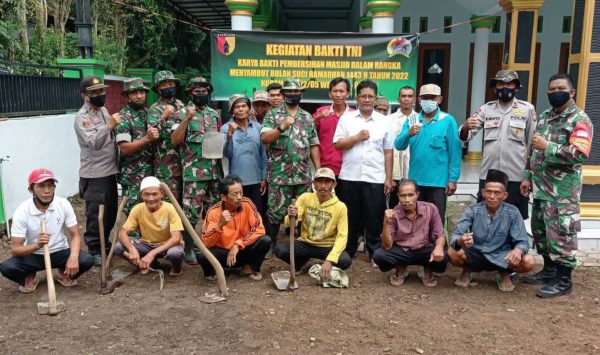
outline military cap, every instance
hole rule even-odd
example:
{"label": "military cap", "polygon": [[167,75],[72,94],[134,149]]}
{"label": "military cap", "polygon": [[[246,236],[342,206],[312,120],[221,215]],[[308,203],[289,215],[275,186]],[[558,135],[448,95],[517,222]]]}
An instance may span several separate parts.
{"label": "military cap", "polygon": [[499,81],[506,82],[506,83],[510,82],[515,81],[518,88],[522,87],[519,80],[517,72],[513,70],[499,70],[494,77],[490,79],[490,86],[495,86],[496,82]]}
{"label": "military cap", "polygon": [[93,75],[88,75],[83,78],[80,83],[80,92],[90,91],[104,89],[108,88],[109,86],[104,84],[101,79],[97,76]]}
{"label": "military cap", "polygon": [[247,104],[249,109],[251,107],[251,103],[250,101],[245,95],[241,94],[233,94],[229,99],[229,106],[230,104],[229,113],[231,114],[233,110],[235,104],[240,101],[245,101]]}
{"label": "military cap", "polygon": [[387,98],[383,96],[379,96],[376,100],[374,106],[375,107],[384,106],[389,109],[390,106]]}
{"label": "military cap", "polygon": [[131,92],[135,91],[140,90],[147,92],[151,89],[147,88],[141,78],[128,78],[130,79],[126,79],[123,83],[123,90],[121,93],[122,95],[126,95]]}
{"label": "military cap", "polygon": [[158,85],[163,82],[169,80],[171,80],[178,84],[180,83],[180,79],[176,78],[172,72],[167,70],[163,70],[156,73],[154,77],[154,84],[152,88],[153,91],[158,92]]}
{"label": "military cap", "polygon": [[206,78],[202,77],[194,77],[189,80],[186,89],[188,91],[192,90],[195,88],[200,87],[204,87],[209,89],[209,93],[212,93],[214,89],[212,85]]}
{"label": "military cap", "polygon": [[290,90],[298,90],[303,91],[306,89],[301,86],[300,80],[293,78],[289,78],[285,80],[282,88],[281,91]]}
{"label": "military cap", "polygon": [[253,104],[255,102],[261,101],[265,102],[270,103],[270,99],[269,94],[265,91],[260,90],[255,92],[252,98],[252,100]]}

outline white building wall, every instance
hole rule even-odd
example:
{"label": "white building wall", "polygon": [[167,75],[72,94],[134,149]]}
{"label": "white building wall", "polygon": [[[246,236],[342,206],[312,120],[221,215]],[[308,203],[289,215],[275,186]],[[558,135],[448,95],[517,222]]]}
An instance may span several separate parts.
{"label": "white building wall", "polygon": [[[466,106],[468,94],[468,78],[470,45],[475,39],[475,34],[471,32],[470,24],[453,27],[451,33],[445,33],[441,30],[444,16],[451,16],[453,23],[468,21],[472,15],[492,15],[501,16],[501,24],[500,33],[490,33],[490,43],[500,43],[504,42],[505,24],[505,15],[497,1],[463,0],[459,2],[454,0],[404,0],[396,13],[395,20],[395,33],[402,33],[402,17],[411,17],[411,34],[419,31],[420,17],[428,17],[428,30],[439,28],[440,30],[424,34],[420,38],[421,43],[451,43],[450,62],[449,93],[443,93],[448,102],[448,110],[460,123],[467,117]],[[537,110],[541,111],[548,107],[545,90],[549,77],[558,71],[561,42],[570,42],[570,33],[562,33],[562,22],[563,16],[572,16],[573,0],[546,0],[539,13],[543,18],[543,30],[538,35],[538,40],[541,44],[540,64],[538,81],[537,102]],[[473,13],[482,9],[487,9],[482,13]],[[489,6],[482,6],[482,2],[487,2]]]}
{"label": "white building wall", "polygon": [[79,168],[80,164],[79,157],[80,151],[73,128],[74,114],[42,116],[12,119],[0,122],[0,156],[10,156],[10,161],[3,163],[4,192],[7,218],[11,218],[15,210],[22,201],[32,197],[27,188],[27,179],[30,172],[37,168],[46,168],[52,170],[58,180],[56,194],[65,197],[72,196],[78,192]]}

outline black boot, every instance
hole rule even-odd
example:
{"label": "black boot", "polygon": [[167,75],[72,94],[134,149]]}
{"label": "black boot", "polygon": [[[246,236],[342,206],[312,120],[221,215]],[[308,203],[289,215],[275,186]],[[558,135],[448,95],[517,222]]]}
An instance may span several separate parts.
{"label": "black boot", "polygon": [[543,256],[544,262],[543,270],[533,275],[522,278],[524,283],[533,284],[547,284],[551,282],[555,277],[557,273],[557,268],[555,262],[551,260],[549,256]]}
{"label": "black boot", "polygon": [[572,269],[565,267],[561,265],[557,265],[557,275],[554,280],[537,291],[537,296],[544,298],[554,297],[563,295],[567,295],[572,292],[572,288],[571,275]]}
{"label": "black boot", "polygon": [[280,224],[269,223],[268,222],[266,231],[268,236],[271,238],[272,242],[271,246],[269,250],[265,256],[265,259],[269,259],[274,255],[274,251],[277,244],[277,237],[279,233],[280,225]]}

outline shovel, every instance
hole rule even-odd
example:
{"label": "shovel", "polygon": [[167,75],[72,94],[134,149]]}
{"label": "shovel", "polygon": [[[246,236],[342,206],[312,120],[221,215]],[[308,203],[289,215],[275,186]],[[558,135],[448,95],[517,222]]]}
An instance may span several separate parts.
{"label": "shovel", "polygon": [[[49,249],[47,242],[44,246],[44,258],[46,274],[48,294],[48,302],[37,302],[38,313],[41,315],[55,315],[60,312],[66,311],[66,305],[62,302],[57,302],[56,297],[55,287],[53,277]],[[46,225],[45,220],[41,220],[41,232],[45,234],[47,233]]]}
{"label": "shovel", "polygon": [[[282,291],[286,290],[288,291],[292,291],[298,288],[298,285],[295,280],[295,252],[294,248],[295,236],[295,217],[290,217],[290,271],[278,271],[271,274],[273,280],[278,290]],[[295,200],[292,200],[292,204],[295,204]]]}

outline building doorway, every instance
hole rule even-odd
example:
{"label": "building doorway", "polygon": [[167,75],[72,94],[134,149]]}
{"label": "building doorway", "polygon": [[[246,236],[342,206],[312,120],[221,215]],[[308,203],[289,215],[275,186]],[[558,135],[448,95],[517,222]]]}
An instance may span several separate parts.
{"label": "building doorway", "polygon": [[450,99],[448,89],[450,69],[450,43],[421,43],[419,46],[419,60],[417,86],[417,95],[420,86],[424,84],[437,84],[442,90],[442,95],[444,98],[440,106],[442,110],[447,112],[448,103]]}

